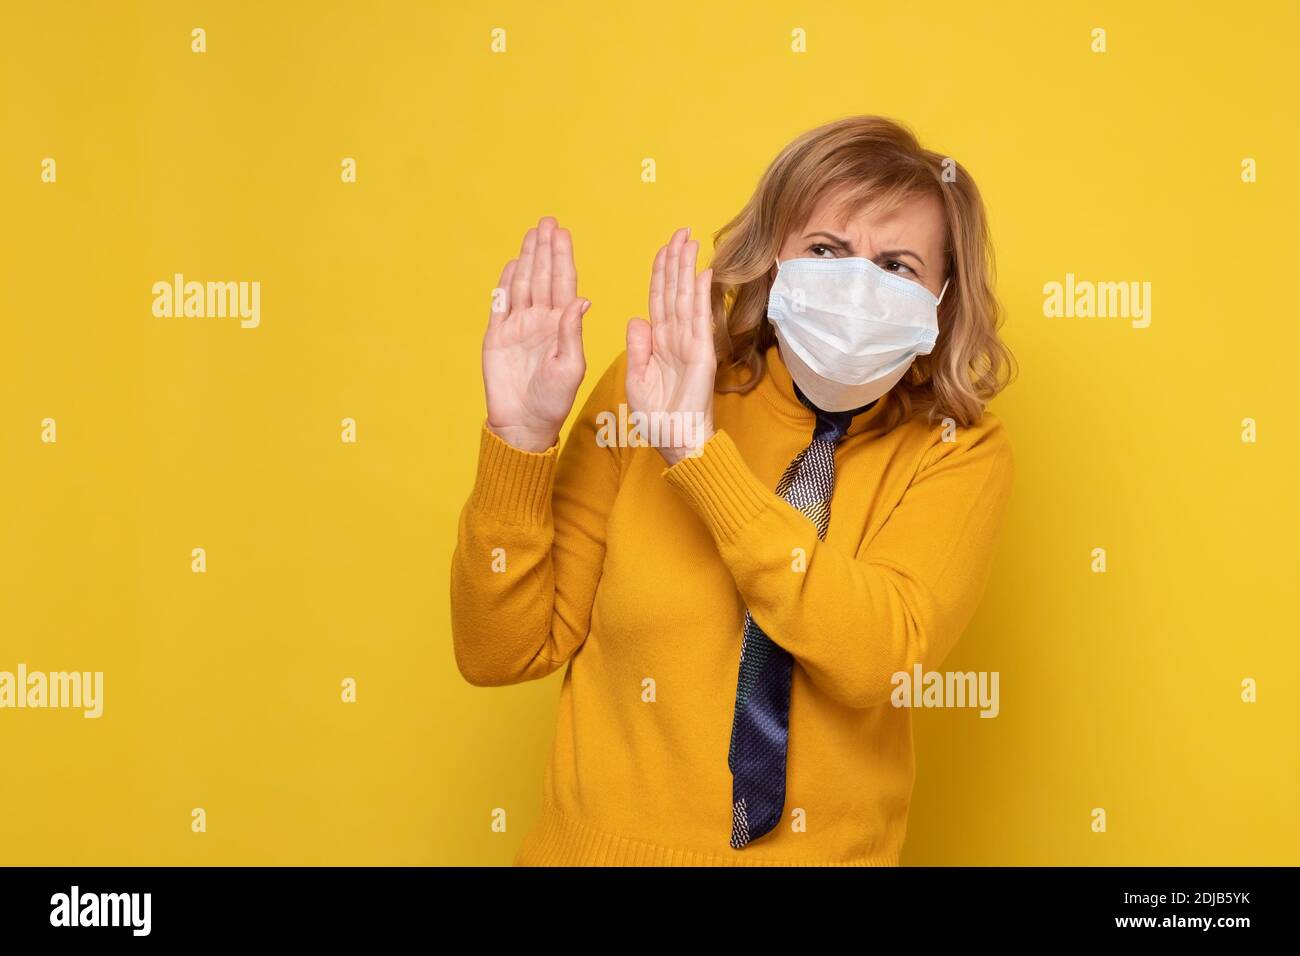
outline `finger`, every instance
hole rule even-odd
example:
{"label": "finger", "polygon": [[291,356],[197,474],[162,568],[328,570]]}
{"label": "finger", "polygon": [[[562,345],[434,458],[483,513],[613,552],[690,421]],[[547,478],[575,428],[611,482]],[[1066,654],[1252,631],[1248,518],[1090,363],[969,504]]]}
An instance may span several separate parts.
{"label": "finger", "polygon": [[681,247],[685,240],[687,229],[679,229],[673,235],[668,245],[667,259],[665,270],[665,290],[664,295],[665,317],[670,324],[676,321],[675,304]]}
{"label": "finger", "polygon": [[709,268],[700,273],[696,280],[695,295],[695,306],[692,324],[692,333],[696,338],[712,339],[713,331],[712,294],[712,285],[713,269]]}
{"label": "finger", "polygon": [[531,300],[534,305],[549,307],[552,303],[551,293],[552,243],[556,221],[553,217],[545,216],[539,222],[536,252],[530,278]]}
{"label": "finger", "polygon": [[588,310],[591,304],[588,300],[574,297],[564,309],[559,321],[557,351],[557,359],[569,361],[581,361],[583,357],[582,336],[582,318]]}
{"label": "finger", "polygon": [[530,282],[537,239],[537,230],[531,227],[526,233],[522,244],[517,266],[512,278],[510,297],[511,309],[523,309],[531,306]]}
{"label": "finger", "polygon": [[690,334],[694,316],[694,295],[696,276],[695,272],[699,246],[698,240],[691,240],[684,244],[680,258],[677,285],[676,313],[682,332]]}
{"label": "finger", "polygon": [[510,285],[518,263],[518,259],[511,259],[504,268],[492,296],[492,302],[490,306],[489,325],[495,320],[501,320],[508,316],[510,309]]}
{"label": "finger", "polygon": [[652,326],[662,324],[665,320],[664,298],[665,282],[665,268],[667,252],[667,246],[661,246],[656,255],[652,268],[652,274],[649,295],[649,315]]}
{"label": "finger", "polygon": [[628,377],[638,379],[643,376],[650,360],[652,339],[651,324],[642,319],[634,317],[628,322],[627,335]]}
{"label": "finger", "polygon": [[556,228],[552,243],[551,292],[552,302],[555,306],[566,307],[577,295],[577,275],[574,260],[571,235],[568,229]]}

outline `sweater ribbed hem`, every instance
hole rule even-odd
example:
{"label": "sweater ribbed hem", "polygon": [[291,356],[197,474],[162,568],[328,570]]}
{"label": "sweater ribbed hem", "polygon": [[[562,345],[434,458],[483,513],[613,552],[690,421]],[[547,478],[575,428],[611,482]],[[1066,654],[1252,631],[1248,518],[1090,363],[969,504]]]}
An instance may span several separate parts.
{"label": "sweater ribbed hem", "polygon": [[540,453],[523,451],[504,441],[484,424],[481,430],[479,455],[475,483],[471,496],[471,505],[476,511],[507,524],[529,526],[541,525],[549,514],[555,467],[558,455],[557,446]]}
{"label": "sweater ribbed hem", "polygon": [[770,860],[747,855],[747,850],[729,850],[727,854],[714,854],[646,842],[599,830],[572,817],[546,798],[538,824],[526,837],[513,862],[518,867],[550,866],[673,867],[757,866],[795,867],[856,866],[872,867],[898,866],[899,852],[842,861]]}
{"label": "sweater ribbed hem", "polygon": [[717,540],[725,540],[773,504],[774,493],[761,482],[745,462],[730,436],[723,430],[717,430],[701,448],[699,455],[684,458],[663,472],[665,479],[685,495]]}

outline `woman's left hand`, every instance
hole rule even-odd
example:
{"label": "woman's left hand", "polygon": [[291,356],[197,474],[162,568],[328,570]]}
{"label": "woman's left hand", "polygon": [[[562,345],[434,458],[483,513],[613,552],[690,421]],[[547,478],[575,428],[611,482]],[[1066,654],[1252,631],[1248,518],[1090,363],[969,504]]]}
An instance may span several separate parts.
{"label": "woman's left hand", "polygon": [[688,239],[689,227],[676,231],[666,246],[660,248],[654,261],[649,294],[649,322],[634,317],[627,326],[627,394],[632,413],[641,413],[649,436],[669,466],[697,452],[713,433],[713,394],[717,363],[714,344],[711,299],[712,269],[695,274],[699,243]]}

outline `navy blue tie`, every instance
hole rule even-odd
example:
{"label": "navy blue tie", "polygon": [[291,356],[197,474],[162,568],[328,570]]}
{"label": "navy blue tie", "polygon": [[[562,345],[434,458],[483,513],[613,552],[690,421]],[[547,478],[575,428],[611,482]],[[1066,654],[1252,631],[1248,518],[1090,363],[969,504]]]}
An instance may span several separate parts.
{"label": "navy blue tie", "polygon": [[[733,776],[733,814],[731,847],[740,849],[776,828],[784,813],[790,699],[793,664],[792,656],[764,633],[747,609],[745,617],[734,716],[728,763]],[[814,522],[819,539],[825,539],[835,478],[834,449],[846,433],[853,418],[876,403],[846,412],[826,412],[815,407],[795,385],[795,396],[817,416],[811,443],[793,459],[778,482],[776,493]]]}

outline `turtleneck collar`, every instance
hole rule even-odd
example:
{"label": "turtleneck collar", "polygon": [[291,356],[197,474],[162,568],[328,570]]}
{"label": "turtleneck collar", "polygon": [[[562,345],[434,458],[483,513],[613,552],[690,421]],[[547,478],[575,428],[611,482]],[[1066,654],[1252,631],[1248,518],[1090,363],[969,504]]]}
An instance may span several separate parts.
{"label": "turtleneck collar", "polygon": [[[765,352],[766,366],[765,374],[756,388],[777,415],[804,430],[813,431],[816,415],[799,398],[791,375],[781,359],[779,347],[773,343]],[[850,436],[866,431],[878,418],[890,395],[886,393],[865,409],[855,414],[846,434]]]}

